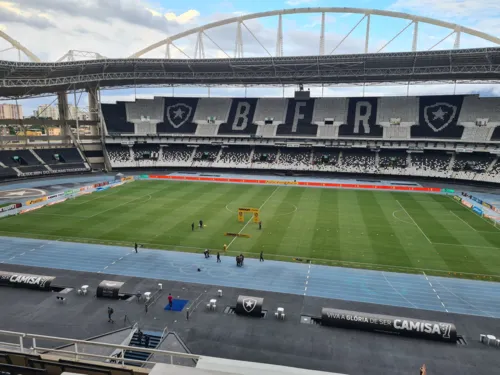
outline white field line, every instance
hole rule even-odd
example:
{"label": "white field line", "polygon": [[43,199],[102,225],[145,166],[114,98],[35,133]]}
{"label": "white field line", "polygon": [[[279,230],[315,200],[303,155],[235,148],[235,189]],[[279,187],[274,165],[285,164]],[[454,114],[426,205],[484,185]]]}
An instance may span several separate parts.
{"label": "white field line", "polygon": [[[482,216],[476,215],[486,222],[492,226],[498,231],[500,231],[500,229],[494,224],[490,221],[486,219]],[[470,209],[469,209],[461,204],[451,197],[450,198],[451,200],[460,206],[460,207],[465,208],[474,213],[475,212]]]}
{"label": "white field line", "polygon": [[[270,195],[263,203],[259,208],[260,211],[264,206],[276,192],[280,187],[281,186],[277,186],[276,188]],[[253,219],[253,217],[250,217],[250,218],[247,222],[238,233],[239,234],[241,234],[243,231]],[[234,237],[228,245],[227,248],[228,250],[231,245],[238,237]]]}
{"label": "white field line", "polygon": [[[313,261],[324,262],[336,262],[347,265],[354,265],[378,267],[386,267],[396,269],[401,269],[419,271],[427,271],[448,273],[455,272],[450,270],[410,267],[364,262],[359,262],[345,261],[333,259],[316,258],[310,257],[288,255],[282,255],[274,254],[275,257],[288,258],[302,258]],[[80,240],[77,242],[86,245],[115,246],[122,247],[128,244],[135,244],[131,241],[120,241],[102,240],[94,238],[78,237],[47,235],[33,233],[23,232],[22,233],[33,237],[16,237],[19,238],[27,238],[33,240],[40,239],[36,237],[56,237],[58,242],[63,242],[66,239]],[[203,250],[207,248],[205,247],[184,246],[178,245],[141,242],[141,244],[167,247],[171,247],[174,252],[176,248],[185,249]],[[457,272],[466,275],[490,277],[500,277],[500,274],[486,274],[462,272]],[[258,252],[227,251],[227,253],[239,254],[239,253],[255,255],[261,254]],[[19,235],[19,232],[4,231],[0,230],[0,233],[9,233]],[[446,244],[444,243],[439,245],[462,246],[468,246],[466,245]],[[220,249],[213,249],[209,248],[210,251],[220,251]],[[7,236],[9,237],[17,238],[13,236]]]}
{"label": "white field line", "polygon": [[416,306],[411,302],[402,294],[400,293],[386,277],[384,272],[382,272],[382,276],[383,276],[385,280],[392,289],[398,294],[410,305],[414,308],[418,309],[417,306]]}
{"label": "white field line", "polygon": [[475,231],[477,232],[477,230],[471,226],[471,225],[456,214],[454,212],[450,210],[451,213],[456,217],[470,228]]}
{"label": "white field line", "polygon": [[425,273],[424,271],[423,274],[428,282],[432,290],[433,290],[443,307],[446,312],[449,312],[443,302],[435,289],[432,285],[432,284]]}
{"label": "white field line", "polygon": [[95,214],[91,216],[88,216],[87,219],[89,219],[102,214],[106,212],[110,211],[122,206],[129,204],[142,198],[150,196],[149,197],[149,198],[146,202],[150,200],[151,198],[151,193],[148,193],[148,194],[141,196],[130,201],[128,201],[113,207],[102,211]]}
{"label": "white field line", "polygon": [[413,222],[415,225],[420,231],[430,244],[432,244],[431,240],[428,237],[420,227],[415,221],[413,218],[407,211],[399,201],[400,200],[396,200],[400,206],[405,212],[408,216]]}

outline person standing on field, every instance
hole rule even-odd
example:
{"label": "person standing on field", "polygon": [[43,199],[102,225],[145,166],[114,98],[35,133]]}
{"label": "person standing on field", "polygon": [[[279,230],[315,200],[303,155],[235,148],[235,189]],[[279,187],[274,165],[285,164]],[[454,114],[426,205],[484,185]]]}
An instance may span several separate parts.
{"label": "person standing on field", "polygon": [[220,253],[218,251],[217,254],[217,263],[220,263],[221,261],[220,257]]}
{"label": "person standing on field", "polygon": [[194,221],[191,225],[192,231],[194,231],[195,223],[194,225]]}
{"label": "person standing on field", "polygon": [[260,254],[260,262],[264,262],[263,251],[261,251]]}
{"label": "person standing on field", "polygon": [[136,242],[134,245],[135,253],[138,253],[138,245]]}
{"label": "person standing on field", "polygon": [[223,251],[226,252],[227,250],[227,246],[225,243],[223,246]]}

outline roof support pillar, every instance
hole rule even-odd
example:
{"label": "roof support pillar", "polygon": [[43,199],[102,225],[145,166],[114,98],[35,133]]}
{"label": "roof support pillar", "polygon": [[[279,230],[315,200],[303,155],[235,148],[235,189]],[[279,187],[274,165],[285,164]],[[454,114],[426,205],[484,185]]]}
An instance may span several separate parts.
{"label": "roof support pillar", "polygon": [[412,48],[412,52],[416,52],[418,45],[418,26],[419,22],[417,21],[415,21],[414,24],[413,37]]}
{"label": "roof support pillar", "polygon": [[321,56],[325,55],[325,12],[322,13],[321,24],[320,44],[319,47],[319,55]]}
{"label": "roof support pillar", "polygon": [[371,17],[369,13],[367,16],[366,32],[365,39],[365,48],[364,52],[368,54],[369,46],[370,26],[370,23]]}

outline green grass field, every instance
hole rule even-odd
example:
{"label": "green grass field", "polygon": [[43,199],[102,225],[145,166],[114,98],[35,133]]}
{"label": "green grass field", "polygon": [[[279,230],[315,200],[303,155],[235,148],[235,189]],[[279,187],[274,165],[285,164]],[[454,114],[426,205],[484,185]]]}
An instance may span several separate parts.
{"label": "green grass field", "polygon": [[[0,235],[131,246],[135,241],[149,248],[200,252],[205,248],[222,250],[223,244],[229,244],[228,253],[232,255],[242,252],[250,256],[257,256],[263,250],[267,259],[288,260],[299,258],[319,264],[337,265],[405,272],[424,272],[432,274],[500,281],[500,229],[447,196],[428,194],[288,187],[157,181],[136,181],[115,189],[84,196],[26,214],[0,220]],[[253,207],[261,209],[262,230],[247,216],[244,223],[237,222],[237,207]],[[252,238],[224,237],[224,232],[248,233]],[[191,231],[191,223],[201,219],[205,222],[205,228]]]}

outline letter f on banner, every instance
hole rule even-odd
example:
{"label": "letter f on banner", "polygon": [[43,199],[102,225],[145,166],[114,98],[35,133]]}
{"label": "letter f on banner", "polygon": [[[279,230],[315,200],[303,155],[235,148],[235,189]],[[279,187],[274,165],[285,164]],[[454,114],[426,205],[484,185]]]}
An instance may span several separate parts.
{"label": "letter f on banner", "polygon": [[[249,103],[243,102],[239,102],[235,113],[235,117],[232,126],[232,130],[237,130],[241,131],[246,129],[248,125],[248,116],[251,108]],[[241,124],[239,124],[240,122],[240,118],[241,120]]]}
{"label": "letter f on banner", "polygon": [[297,128],[299,120],[303,120],[305,115],[300,113],[301,109],[301,108],[306,106],[306,103],[304,102],[296,102],[295,110],[294,115],[292,128],[292,132],[297,132]]}
{"label": "letter f on banner", "polygon": [[[371,116],[372,112],[372,106],[370,102],[364,101],[360,101],[356,103],[354,126],[354,133],[359,135],[359,126],[361,121],[365,134],[369,134],[370,132],[369,120]],[[362,110],[364,111],[364,115],[361,114]]]}

